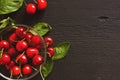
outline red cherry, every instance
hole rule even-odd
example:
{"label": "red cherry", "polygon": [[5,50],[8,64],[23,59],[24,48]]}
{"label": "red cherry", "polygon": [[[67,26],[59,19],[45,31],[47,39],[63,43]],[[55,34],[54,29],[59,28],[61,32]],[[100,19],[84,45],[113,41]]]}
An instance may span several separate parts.
{"label": "red cherry", "polygon": [[25,37],[26,41],[29,42],[30,42],[33,35],[31,33],[27,33]]}
{"label": "red cherry", "polygon": [[18,76],[21,72],[21,70],[19,66],[13,66],[13,68],[11,70],[12,75],[14,76]]}
{"label": "red cherry", "polygon": [[27,48],[26,52],[27,56],[27,57],[32,58],[34,55],[39,54],[39,50],[35,48]]}
{"label": "red cherry", "polygon": [[31,3],[27,4],[26,8],[26,12],[29,14],[35,14],[36,10],[36,8],[35,4]]}
{"label": "red cherry", "polygon": [[38,5],[38,9],[41,10],[45,10],[47,7],[47,1],[45,0],[37,0]]}
{"label": "red cherry", "polygon": [[40,45],[36,45],[35,48],[37,48],[39,50],[40,49]]}
{"label": "red cherry", "polygon": [[29,61],[28,60],[25,54],[19,54],[16,58],[16,62],[20,62],[21,64],[25,64]]}
{"label": "red cherry", "polygon": [[47,49],[48,53],[49,57],[50,57],[54,56],[55,50],[54,52],[54,48],[50,47],[48,48]]}
{"label": "red cherry", "polygon": [[32,68],[29,64],[25,64],[27,65],[24,65],[22,69],[22,73],[25,75],[31,74],[32,72]]}
{"label": "red cherry", "polygon": [[25,29],[26,31],[26,29],[22,27],[18,27],[15,32],[16,32],[17,36],[21,38],[24,38],[26,34]]}
{"label": "red cherry", "polygon": [[45,43],[46,41],[47,46],[52,46],[53,44],[53,39],[51,37],[47,36],[45,38],[44,36]]}
{"label": "red cherry", "polygon": [[2,40],[0,43],[0,48],[8,49],[9,48],[9,44],[6,40]]}
{"label": "red cherry", "polygon": [[40,37],[40,36],[35,35],[35,36],[32,37],[31,42],[31,43],[33,46],[40,45],[40,44],[42,41]]}
{"label": "red cherry", "polygon": [[43,61],[43,57],[40,55],[35,55],[33,58],[33,64],[36,66],[41,65]]}
{"label": "red cherry", "polygon": [[4,65],[8,64],[11,60],[10,56],[8,54],[4,53],[3,53],[1,58],[0,59],[1,63]]}
{"label": "red cherry", "polygon": [[20,40],[22,41],[19,41],[16,45],[16,49],[19,51],[24,51],[26,48],[27,50],[28,44],[26,41]]}
{"label": "red cherry", "polygon": [[11,62],[4,66],[8,69],[8,70],[13,68],[14,64],[15,65],[14,61],[9,61]]}
{"label": "red cherry", "polygon": [[12,33],[9,38],[10,43],[14,43],[14,42],[18,41],[18,38],[16,33]]}
{"label": "red cherry", "polygon": [[12,47],[7,50],[9,51],[7,51],[10,56],[14,56],[16,53],[16,49],[13,47]]}

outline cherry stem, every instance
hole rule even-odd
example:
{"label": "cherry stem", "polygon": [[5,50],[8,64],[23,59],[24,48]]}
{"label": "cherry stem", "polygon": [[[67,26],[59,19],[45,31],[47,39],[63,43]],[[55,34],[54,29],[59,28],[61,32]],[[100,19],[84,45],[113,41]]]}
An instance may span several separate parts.
{"label": "cherry stem", "polygon": [[1,59],[4,49],[4,48],[2,48],[2,50],[0,52],[0,57]]}
{"label": "cherry stem", "polygon": [[[19,66],[21,70],[21,63],[19,63]],[[21,72],[20,73],[21,78],[23,76]]]}
{"label": "cherry stem", "polygon": [[19,42],[18,41],[11,39],[15,42]]}
{"label": "cherry stem", "polygon": [[45,43],[47,44],[44,46],[48,47],[49,45],[49,43]]}
{"label": "cherry stem", "polygon": [[18,27],[14,25],[12,25],[12,29],[13,28],[17,29]]}
{"label": "cherry stem", "polygon": [[27,4],[25,0],[24,1],[25,6],[27,6]]}
{"label": "cherry stem", "polygon": [[37,70],[35,67],[31,66],[36,72]]}
{"label": "cherry stem", "polygon": [[42,80],[46,80],[45,79],[42,73],[42,64],[40,67],[40,73]]}
{"label": "cherry stem", "polygon": [[38,2],[36,0],[32,0],[36,3]]}
{"label": "cherry stem", "polygon": [[21,75],[20,75],[16,78],[19,80],[19,79]]}
{"label": "cherry stem", "polygon": [[25,51],[15,60],[16,64],[21,57],[22,57],[25,52]]}
{"label": "cherry stem", "polygon": [[12,78],[12,71],[10,71],[10,78]]}
{"label": "cherry stem", "polygon": [[48,51],[47,53],[49,57],[52,57],[50,53]]}

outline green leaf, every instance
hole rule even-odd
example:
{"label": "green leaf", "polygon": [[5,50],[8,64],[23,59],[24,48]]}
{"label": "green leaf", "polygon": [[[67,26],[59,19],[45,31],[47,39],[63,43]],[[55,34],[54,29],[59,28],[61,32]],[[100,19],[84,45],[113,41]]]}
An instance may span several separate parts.
{"label": "green leaf", "polygon": [[44,22],[40,23],[38,23],[32,27],[39,32],[41,36],[43,36],[49,32],[51,28],[49,24]]}
{"label": "green leaf", "polygon": [[13,25],[11,24],[13,24],[13,20],[9,17],[0,21],[0,29],[4,28],[9,24]]}
{"label": "green leaf", "polygon": [[63,42],[59,44],[54,48],[55,50],[55,55],[51,58],[54,60],[56,60],[64,58],[67,54],[70,47],[70,43],[68,42]]}
{"label": "green leaf", "polygon": [[44,78],[46,78],[51,72],[53,68],[53,66],[54,64],[52,59],[47,59],[45,63],[45,64],[42,65],[41,70],[43,77]]}
{"label": "green leaf", "polygon": [[24,1],[25,0],[0,0],[0,14],[6,14],[17,11],[22,5]]}

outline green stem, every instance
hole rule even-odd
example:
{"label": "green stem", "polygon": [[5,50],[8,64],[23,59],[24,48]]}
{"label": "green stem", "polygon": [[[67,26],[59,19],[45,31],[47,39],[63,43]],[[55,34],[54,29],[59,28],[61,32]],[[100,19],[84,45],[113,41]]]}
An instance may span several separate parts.
{"label": "green stem", "polygon": [[31,66],[36,72],[37,70],[35,67]]}
{"label": "green stem", "polygon": [[24,1],[25,6],[27,6],[27,4],[25,0]]}
{"label": "green stem", "polygon": [[33,1],[37,4],[37,2],[38,1],[34,0]]}
{"label": "green stem", "polygon": [[0,57],[1,59],[4,49],[4,48],[2,48],[2,50],[0,52]]}
{"label": "green stem", "polygon": [[12,78],[12,71],[10,71],[10,78]]}
{"label": "green stem", "polygon": [[25,52],[25,50],[15,61],[17,64],[18,62],[18,60],[22,57]]}
{"label": "green stem", "polygon": [[8,16],[10,25],[14,26],[15,25],[15,21],[11,18],[9,17]]}
{"label": "green stem", "polygon": [[[23,76],[21,71],[20,74],[21,78]],[[21,63],[19,63],[19,66],[21,70]]]}

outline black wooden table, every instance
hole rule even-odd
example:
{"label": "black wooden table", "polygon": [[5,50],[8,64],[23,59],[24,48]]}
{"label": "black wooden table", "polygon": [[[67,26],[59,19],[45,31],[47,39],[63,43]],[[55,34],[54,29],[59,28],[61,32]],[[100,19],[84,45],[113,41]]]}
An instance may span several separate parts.
{"label": "black wooden table", "polygon": [[[48,34],[53,37],[55,44],[56,44],[63,41],[70,41],[71,43],[71,47],[67,56],[63,59],[55,62],[54,68],[52,72],[47,79],[48,80],[120,80],[120,0],[48,0],[48,8],[43,12],[37,12],[37,14],[32,16],[26,14],[24,9],[26,8],[22,8],[18,11],[7,16],[13,17],[11,18],[15,19],[18,24],[24,24],[32,26],[33,25],[38,22],[48,22],[53,28],[51,32]],[[38,75],[34,78],[30,80],[41,80],[40,76]],[[0,80],[3,80],[2,77]]]}

